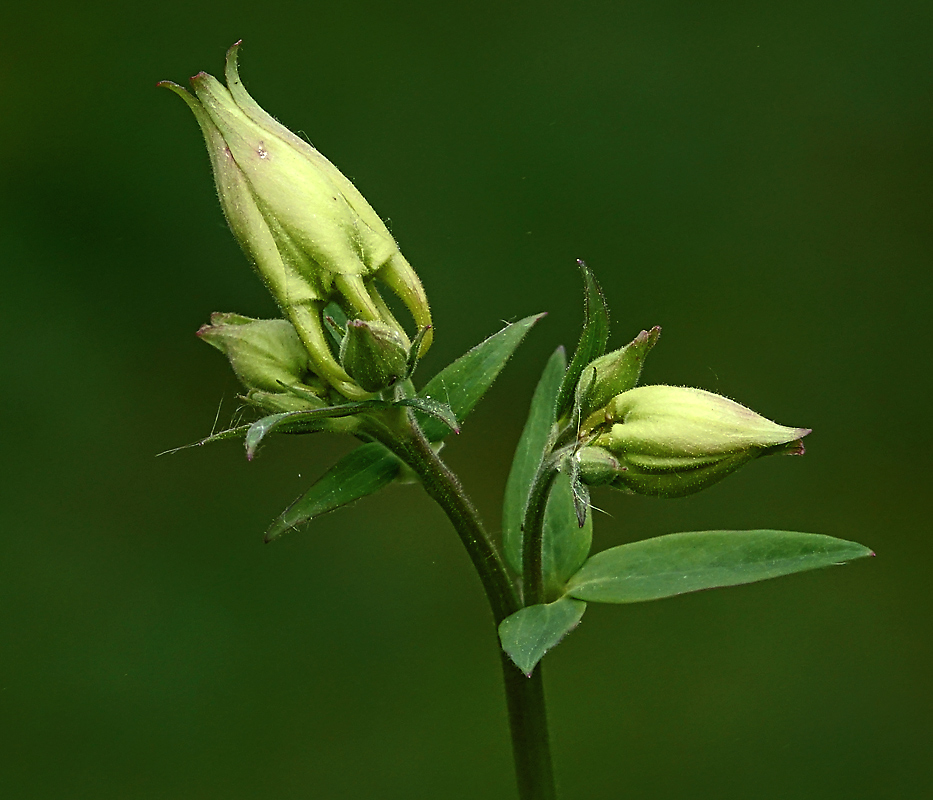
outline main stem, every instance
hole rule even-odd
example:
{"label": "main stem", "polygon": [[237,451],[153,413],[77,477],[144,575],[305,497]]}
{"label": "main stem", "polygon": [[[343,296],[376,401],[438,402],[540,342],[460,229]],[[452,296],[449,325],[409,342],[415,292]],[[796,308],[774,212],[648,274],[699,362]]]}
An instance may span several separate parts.
{"label": "main stem", "polygon": [[[445,512],[463,543],[480,578],[492,611],[496,627],[507,617],[522,607],[517,587],[510,578],[501,556],[485,529],[475,508],[455,475],[434,451],[408,411],[399,414],[392,425],[380,425],[370,430],[371,434],[387,447],[419,476],[426,492]],[[520,800],[556,800],[556,795],[550,751],[546,709],[540,664],[530,678],[524,675],[500,649],[516,774]]]}

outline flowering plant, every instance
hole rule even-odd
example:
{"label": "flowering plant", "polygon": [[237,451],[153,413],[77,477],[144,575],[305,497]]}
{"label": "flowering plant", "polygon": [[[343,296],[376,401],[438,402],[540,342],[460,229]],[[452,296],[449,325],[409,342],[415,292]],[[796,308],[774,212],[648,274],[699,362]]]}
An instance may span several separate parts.
{"label": "flowering plant", "polygon": [[[583,332],[570,360],[559,346],[545,365],[512,464],[504,496],[501,539],[491,536],[457,478],[439,455],[444,441],[458,430],[541,315],[528,316],[486,339],[417,388],[413,378],[419,359],[431,343],[433,323],[423,286],[382,221],[348,179],[312,146],[282,126],[253,100],[239,81],[236,44],[227,55],[226,86],[203,72],[192,78],[194,95],[166,81],[190,106],[204,134],[223,211],[234,235],[281,309],[281,319],[259,320],[237,314],[215,314],[199,335],[226,355],[257,418],[198,442],[243,437],[249,459],[273,433],[305,434],[325,430],[354,437],[360,445],[332,467],[274,521],[265,535],[268,542],[396,481],[417,482],[443,509],[467,551],[488,598],[499,641],[519,795],[524,800],[555,798],[542,678],[542,658],[577,626],[589,602],[625,604],[767,579],[872,555],[865,546],[825,535],[772,530],[682,532],[635,541],[592,554],[591,488],[605,486],[668,499],[703,490],[755,459],[770,454],[801,455],[808,429],[781,426],[726,398],[696,388],[638,385],[644,360],[658,340],[660,328],[640,332],[627,346],[607,353],[610,312],[594,274],[580,261],[585,301]],[[382,293],[395,294],[412,317],[407,328],[396,318]]]}

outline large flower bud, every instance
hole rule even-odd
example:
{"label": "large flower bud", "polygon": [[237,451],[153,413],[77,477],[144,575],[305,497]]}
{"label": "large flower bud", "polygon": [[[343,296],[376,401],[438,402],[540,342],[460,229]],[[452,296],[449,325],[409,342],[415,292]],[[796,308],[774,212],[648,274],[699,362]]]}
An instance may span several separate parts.
{"label": "large flower bud", "polygon": [[[377,280],[401,298],[419,329],[431,326],[430,313],[422,285],[383,222],[350,181],[311,145],[274,120],[248,95],[237,73],[237,44],[228,50],[225,74],[227,87],[203,71],[191,79],[195,97],[171,82],[162,83],[184,98],[200,123],[210,154],[221,204],[234,235],[304,342],[319,374],[347,397],[358,398],[366,394],[339,365],[324,334],[321,314],[328,301],[337,302],[348,316],[393,326],[401,337],[407,336],[377,291]],[[422,354],[430,344],[430,330],[421,345]]]}
{"label": "large flower bud", "polygon": [[[584,422],[583,429],[591,439],[589,446],[581,449],[581,465],[585,477],[590,472],[594,483],[607,483],[642,494],[672,497],[688,495],[711,485],[757,457],[774,453],[803,454],[802,438],[810,433],[809,429],[784,427],[768,420],[734,401],[700,389],[669,386],[645,386],[622,393]],[[613,457],[619,463],[611,467]]]}

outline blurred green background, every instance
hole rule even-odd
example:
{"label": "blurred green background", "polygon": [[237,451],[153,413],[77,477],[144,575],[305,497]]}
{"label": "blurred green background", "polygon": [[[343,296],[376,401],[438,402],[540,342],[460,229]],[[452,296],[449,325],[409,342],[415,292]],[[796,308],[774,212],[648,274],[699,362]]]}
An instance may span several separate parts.
{"label": "blurred green background", "polygon": [[832,534],[869,544],[879,557],[838,569],[630,607],[591,606],[580,629],[544,661],[562,798],[926,798],[933,777],[929,373],[931,202],[933,198],[933,5],[920,2],[691,2],[261,3],[62,4],[37,1],[7,9],[0,37],[0,246],[3,349],[0,605],[0,772],[6,798],[512,798],[514,792],[495,641],[479,585],[444,518],[414,486],[388,490],[274,545],[261,544],[266,524],[351,444],[332,437],[281,438],[249,464],[235,442],[158,458],[157,453],[209,433],[220,400],[222,420],[235,411],[237,386],[224,360],[192,335],[214,310],[269,316],[274,310],[226,229],[213,189],[207,158],[191,112],[155,82],[222,70],[224,49],[242,37],[241,75],[260,104],[309,138],[350,177],[389,223],[432,297],[438,333],[425,376],[512,318],[551,311],[446,453],[494,529],[507,466],[537,374],[554,345],[575,343],[580,320],[579,256],[596,270],[613,308],[615,347],[653,323],[665,328],[645,379],[698,386],[733,397],[784,424],[814,427],[805,459],[766,459],[695,498],[665,502],[598,492],[597,548],[680,529],[779,527]]}

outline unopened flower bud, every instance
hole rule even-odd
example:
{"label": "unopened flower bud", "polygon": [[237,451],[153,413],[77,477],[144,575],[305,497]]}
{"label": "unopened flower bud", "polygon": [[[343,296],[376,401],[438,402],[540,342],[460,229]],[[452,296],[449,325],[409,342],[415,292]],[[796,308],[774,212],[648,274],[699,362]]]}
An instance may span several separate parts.
{"label": "unopened flower bud", "polygon": [[381,323],[361,320],[350,320],[347,325],[347,330],[341,345],[340,356],[341,363],[351,377],[367,392],[377,392],[390,386],[406,374],[409,345],[408,341],[400,336],[395,328]]}
{"label": "unopened flower bud", "polygon": [[[772,453],[803,454],[802,438],[811,430],[781,426],[726,398],[698,389],[669,386],[645,386],[622,393],[584,423],[583,428],[593,436],[591,446],[607,451],[619,461],[612,485],[638,493],[668,497],[678,497],[696,492],[727,476],[752,459]],[[581,460],[595,458],[590,447],[583,447],[578,455]]]}
{"label": "unopened flower bud", "polygon": [[[244,88],[237,71],[237,43],[227,52],[226,87],[203,71],[191,79],[195,97],[171,82],[162,83],[184,98],[201,126],[210,154],[221,204],[234,234],[284,312],[294,324],[320,376],[348,397],[357,398],[365,394],[338,364],[323,332],[321,313],[328,302],[336,301],[350,317],[381,322],[403,331],[380,296],[376,280],[398,295],[411,313],[418,328],[431,327],[430,311],[420,280],[400,252],[386,226],[350,181],[311,145],[281,125],[254,101]],[[430,344],[430,331],[421,344],[422,354]]]}
{"label": "unopened flower bud", "polygon": [[288,394],[285,387],[298,385],[311,394],[325,395],[327,386],[314,375],[310,358],[293,325],[286,320],[278,319],[267,320],[255,319],[235,314],[214,313],[211,318],[211,324],[202,326],[197,335],[227,356],[236,375],[248,390],[266,393]]}
{"label": "unopened flower bud", "polygon": [[631,343],[622,348],[606,354],[591,362],[584,370],[578,385],[581,414],[585,418],[595,410],[603,407],[614,397],[635,387],[641,375],[645,357],[657,342],[661,331],[660,327],[656,326],[649,331],[641,331]]}
{"label": "unopened flower bud", "polygon": [[618,475],[621,465],[619,459],[609,451],[601,447],[591,446],[585,446],[578,451],[575,457],[577,462],[581,481],[590,486],[599,486],[613,482]]}

